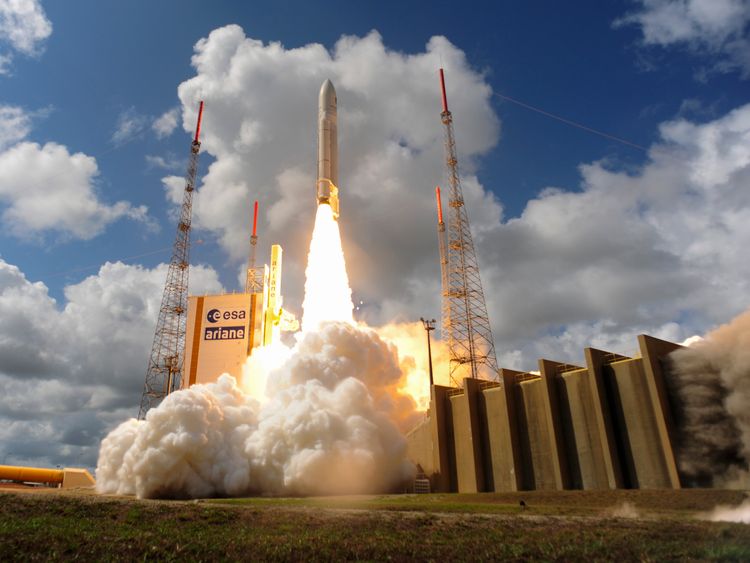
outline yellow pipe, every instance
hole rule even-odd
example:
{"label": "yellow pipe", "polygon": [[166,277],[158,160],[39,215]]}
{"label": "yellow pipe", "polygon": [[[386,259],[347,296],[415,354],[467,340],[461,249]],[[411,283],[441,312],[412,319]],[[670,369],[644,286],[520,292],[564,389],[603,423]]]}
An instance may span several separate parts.
{"label": "yellow pipe", "polygon": [[36,468],[15,466],[0,465],[0,480],[10,480],[24,482],[51,483],[62,483],[64,478],[64,470]]}

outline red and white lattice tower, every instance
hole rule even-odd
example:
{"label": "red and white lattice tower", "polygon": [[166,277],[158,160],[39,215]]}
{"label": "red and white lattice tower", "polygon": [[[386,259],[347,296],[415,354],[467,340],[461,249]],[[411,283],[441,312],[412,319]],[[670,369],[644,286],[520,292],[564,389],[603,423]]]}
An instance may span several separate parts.
{"label": "red and white lattice tower", "polygon": [[439,70],[442,98],[442,110],[441,117],[444,128],[446,166],[449,189],[449,204],[447,229],[441,234],[442,213],[439,208],[439,237],[447,236],[447,241],[440,240],[444,247],[441,258],[442,286],[442,338],[448,342],[449,352],[449,372],[451,384],[459,387],[465,377],[498,380],[498,369],[493,338],[480,277],[478,264],[470,229],[468,216],[463,197],[458,168],[452,116],[448,108],[443,68]]}
{"label": "red and white lattice tower", "polygon": [[192,141],[180,218],[166,281],[150,356],[148,364],[138,418],[143,419],[148,411],[159,404],[165,397],[179,386],[184,356],[188,292],[190,237],[193,195],[196,181],[198,160],[201,145],[199,138],[204,101],[200,101],[197,124],[193,141]]}

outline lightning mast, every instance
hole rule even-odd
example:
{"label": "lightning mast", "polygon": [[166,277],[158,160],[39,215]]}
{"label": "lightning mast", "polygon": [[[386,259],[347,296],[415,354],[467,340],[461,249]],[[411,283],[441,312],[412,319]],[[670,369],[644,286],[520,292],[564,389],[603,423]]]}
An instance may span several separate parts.
{"label": "lightning mast", "polygon": [[[452,116],[448,108],[443,68],[439,70],[441,87],[442,103],[441,119],[444,126],[445,156],[449,186],[449,211],[447,235],[447,247],[441,254],[441,267],[444,259],[442,294],[442,328],[444,339],[447,335],[449,351],[449,376],[453,385],[460,386],[464,377],[498,380],[498,369],[493,338],[480,277],[478,263],[471,234],[468,216],[463,197],[458,168]],[[442,215],[438,192],[438,213]],[[441,238],[441,246],[446,245]],[[438,235],[444,237],[445,232]]]}
{"label": "lightning mast", "polygon": [[150,409],[158,405],[166,396],[178,387],[183,361],[185,338],[188,289],[190,236],[193,194],[195,186],[200,145],[199,137],[204,103],[200,101],[195,137],[192,142],[180,217],[164,290],[145,380],[138,418],[143,420]]}
{"label": "lightning mast", "polygon": [[253,223],[252,234],[250,238],[250,248],[248,260],[245,289],[245,293],[257,293],[263,291],[263,270],[256,268],[257,227],[258,211],[258,201],[256,200],[254,204]]}

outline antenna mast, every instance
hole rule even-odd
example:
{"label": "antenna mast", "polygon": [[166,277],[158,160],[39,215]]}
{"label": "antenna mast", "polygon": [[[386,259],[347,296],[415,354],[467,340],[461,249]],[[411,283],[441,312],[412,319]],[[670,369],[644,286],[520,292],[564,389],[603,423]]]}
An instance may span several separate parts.
{"label": "antenna mast", "polygon": [[166,281],[150,356],[146,374],[144,388],[139,410],[138,419],[144,419],[150,409],[157,406],[165,397],[179,386],[184,353],[188,289],[190,236],[193,194],[196,182],[198,159],[201,144],[199,139],[204,102],[200,101],[196,130],[191,146],[181,213]]}
{"label": "antenna mast", "polygon": [[257,293],[263,291],[263,270],[256,268],[257,229],[258,209],[258,201],[256,200],[254,204],[253,222],[252,233],[250,239],[250,248],[247,268],[245,289],[245,293]]}
{"label": "antenna mast", "polygon": [[[464,377],[498,380],[498,369],[493,338],[480,277],[478,264],[471,234],[468,216],[463,197],[458,168],[452,116],[448,108],[443,68],[439,70],[441,87],[442,107],[441,119],[444,126],[445,155],[449,187],[449,211],[447,235],[447,251],[441,252],[442,294],[442,324],[443,338],[447,336],[449,351],[449,374],[452,385],[461,386]],[[438,190],[438,213],[442,214]],[[441,232],[439,219],[439,237],[445,237],[445,232]],[[441,246],[445,247],[445,241],[441,238]]]}

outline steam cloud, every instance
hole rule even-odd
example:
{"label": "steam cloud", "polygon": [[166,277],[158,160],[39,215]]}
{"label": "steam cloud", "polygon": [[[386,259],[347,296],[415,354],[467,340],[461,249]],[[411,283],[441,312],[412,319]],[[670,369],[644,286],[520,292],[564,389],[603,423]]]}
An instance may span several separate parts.
{"label": "steam cloud", "polygon": [[414,477],[414,467],[406,458],[406,443],[393,420],[406,424],[414,417],[414,400],[396,391],[403,377],[396,348],[382,340],[374,330],[339,322],[322,323],[316,331],[299,333],[297,342],[278,367],[265,368],[251,356],[252,377],[266,378],[266,396],[256,398],[244,392],[231,375],[222,375],[216,383],[196,386],[171,394],[142,421],[132,419],[121,424],[102,441],[97,469],[97,489],[103,493],[134,494],[141,498],[169,497],[184,498],[257,494],[300,495],[388,492]]}
{"label": "steam cloud", "polygon": [[672,370],[667,382],[670,388],[670,394],[677,399],[673,407],[679,428],[677,455],[680,472],[694,485],[744,488],[749,485],[748,462],[750,458],[750,310],[708,334],[705,339],[671,354]]}
{"label": "steam cloud", "polygon": [[718,506],[711,512],[703,516],[703,519],[714,521],[724,521],[750,524],[750,499],[746,499],[741,505],[734,507],[722,505]]}

